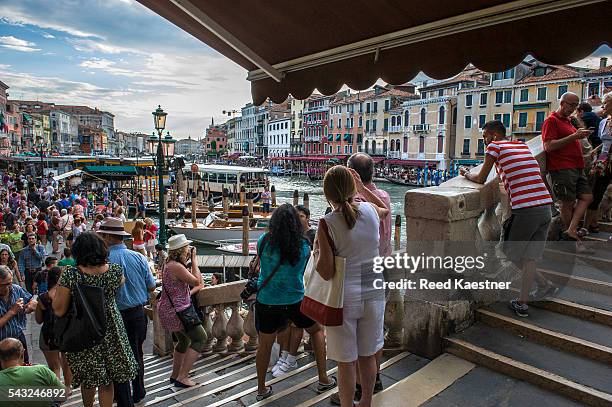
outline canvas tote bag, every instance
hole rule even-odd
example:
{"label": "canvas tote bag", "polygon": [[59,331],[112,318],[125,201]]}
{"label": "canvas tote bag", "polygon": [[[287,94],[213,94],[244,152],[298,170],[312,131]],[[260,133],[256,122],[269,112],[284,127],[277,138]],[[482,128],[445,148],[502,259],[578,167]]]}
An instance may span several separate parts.
{"label": "canvas tote bag", "polygon": [[326,235],[334,254],[335,272],[332,278],[326,282],[316,270],[316,263],[312,252],[307,263],[304,275],[305,285],[305,294],[301,304],[300,312],[324,326],[339,326],[343,324],[344,276],[345,278],[346,259],[336,255],[336,249],[334,243],[329,234],[328,227],[324,219],[319,220],[319,226]]}

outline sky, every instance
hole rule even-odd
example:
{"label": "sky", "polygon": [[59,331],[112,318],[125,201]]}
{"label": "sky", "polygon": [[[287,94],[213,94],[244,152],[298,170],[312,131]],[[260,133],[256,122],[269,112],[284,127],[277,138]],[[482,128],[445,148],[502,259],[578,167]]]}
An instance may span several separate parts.
{"label": "sky", "polygon": [[[152,111],[159,105],[168,113],[167,128],[175,138],[201,137],[213,117],[217,123],[226,120],[223,110],[237,110],[251,100],[250,87],[245,70],[134,0],[24,0],[16,1],[0,0],[0,80],[9,86],[10,98],[43,101],[61,104],[81,104],[115,113],[115,128],[124,131],[138,131],[146,133],[153,131]],[[609,56],[612,64],[612,49],[603,47],[578,65],[597,67],[600,56]],[[420,73],[419,79],[426,78]]]}

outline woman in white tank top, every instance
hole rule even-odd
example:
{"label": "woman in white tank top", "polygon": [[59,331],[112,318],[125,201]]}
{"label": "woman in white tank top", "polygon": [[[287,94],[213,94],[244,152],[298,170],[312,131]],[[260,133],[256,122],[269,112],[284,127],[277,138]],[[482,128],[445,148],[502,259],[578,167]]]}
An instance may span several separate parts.
{"label": "woman in white tank top", "polygon": [[[370,407],[377,370],[375,354],[383,347],[383,326],[385,302],[383,290],[373,289],[373,278],[380,278],[379,274],[374,274],[372,269],[374,257],[378,256],[380,217],[388,216],[388,211],[381,200],[364,187],[356,172],[343,166],[334,166],[326,173],[323,183],[324,194],[334,210],[323,218],[318,230],[314,248],[317,272],[326,280],[331,279],[335,273],[334,254],[346,258],[343,313],[343,326],[327,327],[327,355],[338,362],[338,382],[340,398],[342,407],[352,407],[356,381],[355,361],[359,360],[362,394],[359,406]],[[368,202],[357,203],[353,200],[357,193],[363,195]],[[322,229],[326,226],[336,251],[332,252],[331,244]]]}

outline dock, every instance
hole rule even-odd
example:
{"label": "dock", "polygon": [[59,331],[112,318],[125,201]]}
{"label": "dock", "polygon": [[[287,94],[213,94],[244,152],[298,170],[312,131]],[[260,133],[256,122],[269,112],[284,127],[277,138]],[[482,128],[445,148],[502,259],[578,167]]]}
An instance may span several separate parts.
{"label": "dock", "polygon": [[228,268],[237,269],[248,268],[251,260],[254,256],[230,255],[221,254],[219,255],[197,255],[198,266],[206,272],[211,272],[211,269],[221,269]]}

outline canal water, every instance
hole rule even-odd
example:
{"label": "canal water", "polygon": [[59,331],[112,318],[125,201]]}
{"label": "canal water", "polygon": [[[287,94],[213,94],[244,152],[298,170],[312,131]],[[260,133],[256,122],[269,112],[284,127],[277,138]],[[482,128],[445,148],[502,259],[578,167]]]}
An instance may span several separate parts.
{"label": "canal water", "polygon": [[[270,184],[275,186],[277,193],[277,203],[293,203],[293,190],[299,190],[299,203],[303,204],[303,196],[305,192],[309,195],[309,206],[312,219],[318,219],[323,216],[328,205],[323,193],[322,181],[312,181],[303,177],[282,177],[270,176]],[[406,238],[405,234],[404,199],[405,192],[413,187],[399,185],[388,183],[378,183],[377,188],[382,189],[389,193],[391,202],[391,208],[394,222],[396,215],[401,215],[402,219],[401,238],[401,242],[405,242]],[[213,246],[203,245],[197,245],[199,254],[218,254],[221,252],[216,251]]]}

